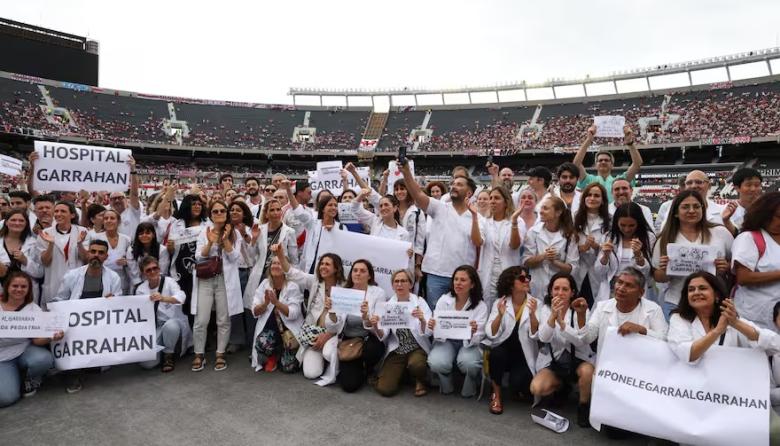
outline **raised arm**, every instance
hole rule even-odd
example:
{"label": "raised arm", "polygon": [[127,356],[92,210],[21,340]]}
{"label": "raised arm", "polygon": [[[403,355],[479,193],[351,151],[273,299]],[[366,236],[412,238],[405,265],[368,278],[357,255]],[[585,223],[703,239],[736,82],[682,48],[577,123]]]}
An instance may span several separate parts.
{"label": "raised arm", "polygon": [[370,185],[363,180],[360,176],[354,164],[350,162],[345,166],[345,170],[352,174],[356,181],[356,182],[361,189],[370,189]]}
{"label": "raised arm", "polygon": [[404,178],[408,193],[413,199],[418,208],[419,208],[424,212],[428,213],[428,207],[430,203],[430,198],[423,192],[412,174],[408,163],[406,163],[400,168]]}
{"label": "raised arm", "polygon": [[596,132],[596,126],[594,125],[587,130],[587,134],[573,160],[573,164],[575,164],[579,169],[579,178],[584,179],[587,175],[584,165],[584,159],[586,155],[588,150],[592,143]]}
{"label": "raised arm", "polygon": [[636,146],[636,138],[630,125],[626,125],[624,128],[624,144],[628,146],[632,162],[625,174],[625,177],[630,183],[639,172],[643,162],[643,160],[639,151]]}
{"label": "raised arm", "polygon": [[140,210],[139,187],[139,183],[136,170],[136,162],[131,154],[128,158],[128,163],[130,166],[131,181],[130,194],[130,204],[135,210]]}

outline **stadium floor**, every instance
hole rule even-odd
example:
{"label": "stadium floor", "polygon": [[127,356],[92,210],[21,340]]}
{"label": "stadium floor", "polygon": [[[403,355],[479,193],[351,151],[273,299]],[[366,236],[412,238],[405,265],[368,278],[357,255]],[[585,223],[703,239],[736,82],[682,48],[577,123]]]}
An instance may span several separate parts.
{"label": "stadium floor", "polygon": [[87,374],[81,393],[68,395],[59,376],[48,379],[36,395],[0,411],[0,443],[18,445],[68,444],[73,445],[144,445],[261,444],[296,445],[306,444],[375,445],[497,445],[514,444],[543,445],[648,444],[648,439],[611,441],[594,430],[578,428],[572,407],[562,412],[572,421],[568,432],[559,435],[534,423],[530,418],[528,403],[505,401],[505,412],[502,416],[489,415],[486,398],[479,402],[452,395],[443,397],[434,390],[425,397],[415,399],[409,386],[393,398],[384,398],[366,386],[356,394],[347,394],[335,386],[320,388],[299,374],[290,376],[277,372],[270,374],[253,372],[239,353],[228,356],[230,367],[225,372],[216,372],[210,367],[199,373],[190,372],[188,357],[178,362],[176,371],[170,374],[144,370],[134,365],[115,367],[102,374]]}

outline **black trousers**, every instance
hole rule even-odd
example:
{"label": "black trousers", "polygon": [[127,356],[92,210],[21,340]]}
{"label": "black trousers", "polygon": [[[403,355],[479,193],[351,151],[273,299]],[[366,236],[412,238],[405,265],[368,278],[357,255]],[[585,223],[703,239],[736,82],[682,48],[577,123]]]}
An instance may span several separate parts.
{"label": "black trousers", "polygon": [[338,379],[343,390],[350,393],[359,390],[366,380],[367,373],[374,369],[384,356],[385,349],[385,345],[374,336],[370,335],[366,340],[363,350],[363,354],[361,358],[351,361],[343,361],[339,363],[339,372]]}
{"label": "black trousers", "polygon": [[519,324],[515,324],[515,327],[510,337],[501,344],[490,351],[489,358],[489,372],[491,380],[495,383],[501,385],[504,373],[509,372],[509,383],[511,391],[515,392],[519,392],[527,396],[530,392],[530,384],[534,376],[529,369],[519,340],[517,331]]}

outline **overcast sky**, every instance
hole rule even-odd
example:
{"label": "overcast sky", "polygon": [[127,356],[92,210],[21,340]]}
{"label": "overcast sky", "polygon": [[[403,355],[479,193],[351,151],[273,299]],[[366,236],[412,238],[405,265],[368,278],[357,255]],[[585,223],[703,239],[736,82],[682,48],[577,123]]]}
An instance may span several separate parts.
{"label": "overcast sky", "polygon": [[289,103],[288,87],[352,88],[447,87],[486,85],[516,81],[541,82],[550,78],[608,74],[613,71],[697,59],[777,46],[780,0],[747,0],[740,2],[721,0],[629,0],[563,1],[478,0],[308,1],[177,1],[169,0],[121,2],[24,0],[3,2],[2,17],[97,39],[100,44],[100,85],[104,87],[177,96],[272,103]]}

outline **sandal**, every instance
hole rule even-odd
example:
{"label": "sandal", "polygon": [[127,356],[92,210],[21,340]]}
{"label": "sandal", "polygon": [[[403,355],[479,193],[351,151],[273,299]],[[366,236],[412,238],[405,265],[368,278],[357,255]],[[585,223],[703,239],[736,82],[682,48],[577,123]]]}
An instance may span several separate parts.
{"label": "sandal", "polygon": [[195,354],[195,356],[192,362],[191,370],[195,372],[198,372],[203,370],[205,366],[206,362],[206,361],[203,354]]}
{"label": "sandal", "polygon": [[499,395],[495,392],[491,394],[490,401],[489,409],[491,414],[495,414],[498,415],[503,413],[503,406]]}
{"label": "sandal", "polygon": [[216,371],[222,371],[226,369],[227,367],[227,363],[225,358],[224,353],[218,353],[216,356],[215,364],[214,369]]}
{"label": "sandal", "polygon": [[428,391],[427,386],[422,382],[418,382],[416,385],[414,393],[415,398],[416,397],[421,397],[427,395]]}
{"label": "sandal", "polygon": [[174,355],[172,354],[164,354],[163,364],[161,370],[162,373],[168,373],[173,371],[175,367],[174,359]]}

